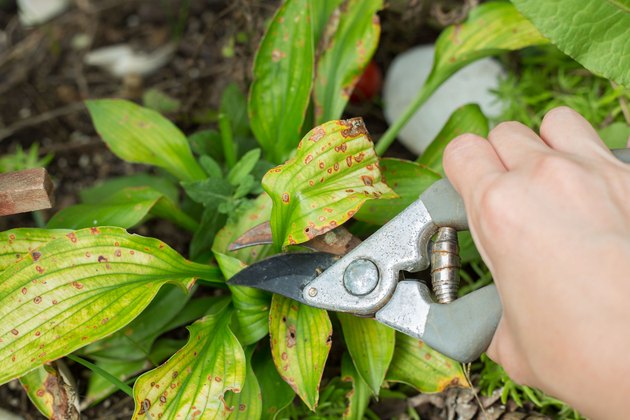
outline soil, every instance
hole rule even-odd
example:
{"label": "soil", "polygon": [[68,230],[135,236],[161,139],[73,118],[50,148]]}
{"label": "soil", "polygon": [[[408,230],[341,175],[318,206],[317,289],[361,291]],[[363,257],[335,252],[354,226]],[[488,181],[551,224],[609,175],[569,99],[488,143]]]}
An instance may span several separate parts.
{"label": "soil", "polygon": [[[252,59],[267,21],[280,1],[273,0],[74,0],[70,9],[51,21],[33,28],[26,28],[19,22],[15,0],[0,0],[0,149],[0,156],[39,143],[41,154],[55,154],[48,168],[56,186],[56,204],[55,209],[41,212],[39,216],[45,221],[57,210],[77,202],[79,190],[108,178],[148,170],[145,166],[126,163],[115,157],[96,134],[82,101],[91,98],[122,97],[138,101],[147,89],[156,88],[180,101],[182,105],[178,112],[168,115],[184,132],[190,133],[213,124],[202,117],[217,108],[221,92],[228,83],[235,82],[245,91],[249,83]],[[382,38],[374,60],[384,70],[396,55],[412,46],[434,40],[442,27],[462,18],[473,0],[390,0],[381,15]],[[382,418],[404,418],[410,407],[420,412],[423,418],[475,418],[493,412],[488,418],[524,418],[532,415],[531,407],[517,410],[514,405],[502,406],[497,398],[484,400],[482,410],[470,391],[452,390],[442,394],[420,395],[406,401],[383,400],[372,407]],[[139,50],[152,51],[170,40],[177,40],[176,54],[166,65],[146,77],[132,76],[118,78],[101,69],[84,64],[84,56],[88,51],[113,44],[128,43]],[[83,418],[96,419],[129,418],[133,410],[133,401],[119,392],[96,406],[83,411]],[[42,418],[33,407],[17,382],[0,387],[0,407],[27,419]],[[152,221],[134,231],[160,238],[184,254],[190,236],[166,222]],[[378,100],[372,103],[349,106],[348,115],[363,115],[373,136],[377,138],[387,127]],[[37,225],[37,219],[31,213],[0,218],[0,230]],[[85,384],[85,371],[75,366],[73,370],[78,379],[80,396]],[[410,158],[410,153],[397,143],[388,154]]]}

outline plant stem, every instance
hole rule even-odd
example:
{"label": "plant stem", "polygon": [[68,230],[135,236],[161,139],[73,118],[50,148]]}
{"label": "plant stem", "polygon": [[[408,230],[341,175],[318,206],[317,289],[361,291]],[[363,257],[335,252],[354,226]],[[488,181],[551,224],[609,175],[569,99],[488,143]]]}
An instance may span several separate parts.
{"label": "plant stem", "polygon": [[66,356],[75,362],[80,364],[89,369],[93,372],[100,375],[118,388],[132,398],[133,398],[133,392],[132,388],[108,372],[96,365],[80,357],[75,355],[70,354]]}
{"label": "plant stem", "polygon": [[232,129],[230,120],[225,114],[221,113],[218,118],[221,137],[224,155],[227,164],[230,169],[236,164],[236,155],[234,142]]}
{"label": "plant stem", "polygon": [[394,141],[396,137],[401,130],[408,122],[416,112],[426,101],[434,90],[433,86],[425,83],[418,94],[405,110],[401,116],[388,129],[380,139],[376,145],[375,148],[376,153],[380,156],[384,154]]}

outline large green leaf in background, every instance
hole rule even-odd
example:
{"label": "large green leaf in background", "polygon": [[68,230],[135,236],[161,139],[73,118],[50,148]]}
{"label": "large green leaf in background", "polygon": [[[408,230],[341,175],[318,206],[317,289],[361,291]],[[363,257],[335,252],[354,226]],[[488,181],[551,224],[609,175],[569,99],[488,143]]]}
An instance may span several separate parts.
{"label": "large green leaf in background", "polygon": [[512,0],[517,9],[533,22],[535,26],[559,48],[592,72],[617,82],[622,85],[630,86],[630,3],[628,0],[602,0],[596,1],[574,0]]}
{"label": "large green leaf in background", "polygon": [[[267,194],[262,194],[257,199],[250,202],[249,206],[240,213],[233,221],[229,223],[216,235],[212,249],[222,272],[227,280],[249,264],[263,258],[270,254],[271,246],[257,246],[249,247],[233,252],[228,250],[228,246],[235,240],[251,228],[261,223],[268,221],[271,213],[271,200]],[[239,340],[245,345],[249,345],[258,341],[268,333],[268,317],[270,301],[269,293],[252,288],[240,286],[228,286],[232,292],[232,299],[235,309],[235,315],[239,325],[237,333]]]}
{"label": "large green leaf in background", "polygon": [[332,340],[332,326],[326,310],[309,307],[279,295],[273,295],[269,320],[269,327],[272,356],[278,372],[282,377],[294,390],[312,411],[317,405],[319,394],[319,387]]}
{"label": "large green leaf in background", "polygon": [[224,397],[226,392],[231,391],[238,393],[243,389],[246,373],[246,362],[245,355],[238,341],[229,328],[231,310],[225,306],[189,326],[190,337],[186,345],[161,366],[142,375],[134,384],[134,395],[135,405],[134,418],[156,419],[161,418],[199,418],[203,419],[224,418],[234,409],[227,405]]}
{"label": "large green leaf in background", "polygon": [[527,47],[547,43],[547,41],[533,25],[530,21],[523,17],[512,4],[504,2],[487,2],[473,9],[465,23],[451,26],[444,30],[440,35],[435,46],[436,50],[432,69],[425,83],[413,101],[398,120],[390,127],[380,140],[376,147],[377,154],[382,155],[393,142],[398,133],[407,123],[419,108],[443,82],[464,66],[481,58]]}
{"label": "large green leaf in background", "polygon": [[394,356],[386,377],[388,381],[405,383],[412,386],[421,392],[440,392],[450,386],[469,387],[468,382],[459,363],[432,349],[421,341],[401,333],[396,333],[396,346]]}
{"label": "large green leaf in background", "polygon": [[207,178],[204,172],[194,159],[186,138],[182,132],[168,120],[155,111],[140,106],[128,101],[119,99],[102,99],[85,101],[97,131],[115,155],[126,161],[154,165],[165,169],[182,181],[191,181]]}
{"label": "large green leaf in background", "polygon": [[[217,268],[187,261],[159,240],[132,235],[119,228],[94,227],[65,234],[28,253],[0,274],[0,317],[3,321],[0,327],[0,384],[24,374],[44,363],[56,359],[118,330],[135,318],[149,303],[163,284],[173,283],[188,289],[198,277],[218,282],[219,273]],[[11,232],[17,239],[20,234],[19,229]]]}
{"label": "large green leaf in background", "polygon": [[167,197],[161,192],[149,187],[128,187],[114,193],[98,203],[90,204],[79,204],[65,208],[55,214],[49,221],[47,225],[48,228],[62,228],[77,229],[95,226],[115,226],[125,228],[130,228],[142,222],[150,213],[171,221],[190,231],[194,231],[198,226],[197,222],[181,210]]}
{"label": "large green leaf in background", "polygon": [[248,106],[251,127],[268,160],[277,163],[284,161],[295,147],[299,139],[309,101],[313,78],[314,56],[314,45],[312,29],[312,2],[308,0],[287,0],[278,10],[272,20],[262,40],[255,58],[253,73],[254,78],[250,90]]}
{"label": "large green leaf in background", "polygon": [[314,87],[315,121],[316,125],[332,120],[340,118],[355,85],[371,58],[378,44],[380,32],[380,25],[376,12],[382,8],[383,0],[348,0],[341,8],[340,15],[333,18],[326,30],[332,32],[329,36],[325,36],[322,47],[322,52],[318,62]]}
{"label": "large green leaf in background", "polygon": [[374,395],[378,394],[393,356],[395,345],[395,331],[373,319],[357,317],[353,315],[339,312],[337,316],[341,324],[346,344],[356,369]]}
{"label": "large green leaf in background", "polygon": [[396,194],[382,181],[377,157],[363,121],[359,117],[347,120],[334,120],[316,127],[304,136],[299,145],[295,157],[282,165],[270,170],[263,179],[263,186],[272,198],[273,206],[271,217],[271,225],[274,243],[277,248],[302,243],[335,228],[348,220],[356,213],[366,200],[377,198],[393,198]]}

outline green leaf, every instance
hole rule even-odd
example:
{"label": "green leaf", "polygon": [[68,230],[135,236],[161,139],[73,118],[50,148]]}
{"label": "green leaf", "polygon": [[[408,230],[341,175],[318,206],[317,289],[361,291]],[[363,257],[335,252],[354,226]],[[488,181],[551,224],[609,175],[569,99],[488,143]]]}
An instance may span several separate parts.
{"label": "green leaf", "polygon": [[262,397],[262,414],[261,418],[265,420],[272,420],[276,418],[279,413],[293,401],[295,394],[291,387],[281,378],[277,371],[270,353],[268,349],[265,351],[259,351],[254,355],[252,363],[254,371],[261,389]]}
{"label": "green leaf", "polygon": [[447,144],[457,136],[466,133],[472,133],[483,137],[487,136],[489,128],[487,119],[477,104],[466,104],[454,111],[437,136],[416,161],[444,177],[445,175],[442,163],[443,152]]}
{"label": "green leaf", "polygon": [[200,156],[207,155],[220,162],[224,160],[224,156],[221,137],[220,133],[216,130],[212,129],[202,130],[192,134],[187,138],[193,151]]}
{"label": "green leaf", "polygon": [[0,384],[24,374],[44,363],[54,360],[120,329],[136,317],[151,301],[162,285],[172,283],[188,289],[197,277],[216,282],[219,276],[217,268],[188,262],[161,241],[128,234],[124,229],[105,227],[94,227],[69,233],[51,241],[28,254],[0,274],[0,319],[4,320],[0,328]]}
{"label": "green leaf", "polygon": [[148,108],[163,113],[171,113],[176,112],[182,107],[182,102],[170,96],[158,89],[154,88],[150,88],[143,93],[142,100],[143,105]]}
{"label": "green leaf", "polygon": [[376,148],[377,154],[382,155],[395,139],[398,132],[402,129],[415,113],[441,84],[460,69],[472,62],[481,58],[527,47],[547,43],[547,41],[530,22],[521,15],[509,2],[487,2],[473,9],[465,23],[450,26],[441,33],[435,45],[436,50],[432,70],[420,91],[401,117],[390,127],[380,140]]}
{"label": "green leaf", "polygon": [[[267,194],[263,194],[253,201],[249,207],[230,223],[225,226],[216,236],[213,247],[213,251],[218,264],[225,278],[229,279],[249,264],[263,258],[270,254],[271,246],[258,246],[245,248],[235,252],[228,251],[228,246],[236,239],[251,228],[270,219],[271,202]],[[229,285],[232,295],[232,299],[235,310],[235,314],[239,327],[237,333],[240,342],[246,345],[252,344],[258,341],[268,333],[268,318],[270,303],[270,294],[253,288]]]}
{"label": "green leaf", "polygon": [[247,113],[247,99],[235,83],[231,83],[223,90],[220,105],[220,113],[229,116],[233,135],[238,138],[239,137],[248,136],[250,133],[249,121]]}
{"label": "green leaf", "polygon": [[378,395],[394,353],[395,343],[395,331],[373,319],[357,317],[353,315],[344,313],[336,313],[342,327],[345,341],[355,367],[374,395]]}
{"label": "green leaf", "polygon": [[376,12],[383,7],[383,0],[348,0],[344,5],[338,18],[331,19],[336,30],[330,41],[323,46],[323,51],[317,65],[316,79],[314,86],[315,121],[317,125],[327,121],[340,118],[356,83],[359,79],[377,47],[380,33],[380,25]]}
{"label": "green leaf", "polygon": [[76,392],[64,379],[56,365],[43,365],[25,375],[20,377],[20,381],[33,405],[38,409],[41,414],[50,419],[78,418],[78,411],[74,406],[77,397]]}
{"label": "green leaf", "polygon": [[381,160],[380,165],[383,177],[398,196],[398,198],[387,200],[372,200],[365,203],[358,213],[354,215],[355,219],[377,225],[383,225],[403,210],[414,201],[419,198],[420,194],[436,181],[441,178],[440,175],[420,164],[408,161],[391,158],[386,158]]}
{"label": "green leaf", "polygon": [[199,160],[200,165],[201,165],[207,174],[209,178],[223,178],[223,172],[218,162],[211,157],[207,155],[202,155]]}
{"label": "green leaf", "polygon": [[243,387],[241,392],[237,394],[233,393],[229,393],[225,398],[227,407],[233,407],[233,409],[227,418],[231,420],[242,419],[248,420],[251,419],[260,419],[262,410],[261,390],[257,379],[252,367],[251,360],[253,348],[248,351],[246,374]]}
{"label": "green leaf", "polygon": [[630,86],[630,44],[628,40],[628,28],[630,28],[630,3],[626,0],[589,1],[575,0],[560,0],[551,2],[542,0],[512,0],[517,9],[524,15],[547,37],[565,53],[594,73],[615,81],[621,85]]}
{"label": "green leaf", "polygon": [[382,180],[377,157],[363,121],[359,117],[348,120],[337,120],[328,122],[315,128],[305,135],[300,143],[294,158],[268,172],[263,179],[263,187],[269,194],[273,201],[271,224],[274,242],[277,248],[302,243],[335,228],[348,220],[356,213],[366,200],[374,198],[392,198],[396,195]]}
{"label": "green leaf", "polygon": [[314,71],[314,53],[311,8],[311,0],[287,0],[277,11],[262,40],[255,58],[253,73],[253,82],[250,89],[248,111],[252,130],[269,160],[277,163],[285,160],[295,147],[299,139],[309,101]]}
{"label": "green leaf", "polygon": [[332,338],[332,326],[326,311],[304,305],[279,295],[273,295],[269,317],[269,327],[272,356],[279,374],[287,382],[310,409],[314,410],[317,405],[319,394],[319,387],[328,354],[330,350]]}
{"label": "green leaf", "polygon": [[341,366],[341,372],[342,380],[348,382],[352,382],[352,391],[347,394],[348,404],[347,408],[343,415],[344,419],[360,420],[364,419],[365,411],[370,401],[370,390],[368,385],[363,380],[357,371],[351,357],[346,352],[343,356]]}
{"label": "green leaf", "polygon": [[231,200],[233,188],[225,179],[217,178],[208,178],[204,180],[188,182],[182,182],[182,186],[188,195],[192,200],[205,206],[206,208],[217,209],[220,204]]}
{"label": "green leaf", "polygon": [[168,120],[155,111],[140,106],[128,101],[119,99],[102,99],[85,101],[97,131],[113,153],[125,161],[154,165],[165,169],[182,181],[191,181],[205,178],[205,173],[193,157],[186,138],[180,130]]}
{"label": "green leaf", "polygon": [[260,159],[261,153],[260,149],[253,149],[245,154],[229,172],[227,178],[231,185],[235,186],[241,183],[245,177],[251,173],[259,159]]}
{"label": "green leaf", "polygon": [[79,194],[82,202],[86,204],[96,204],[108,201],[111,196],[128,187],[149,187],[161,193],[174,202],[178,202],[179,192],[177,186],[170,180],[159,176],[142,173],[133,175],[107,179],[103,182],[95,186],[81,190]]}
{"label": "green leaf", "polygon": [[213,256],[211,250],[213,241],[217,232],[225,223],[227,219],[226,215],[218,212],[218,209],[214,208],[205,208],[202,214],[200,226],[194,233],[190,246],[190,258],[196,261],[202,261],[204,258],[209,259]]}
{"label": "green leaf", "polygon": [[6,231],[0,233],[0,272],[3,271],[13,264],[23,260],[29,254],[36,251],[41,246],[70,232],[70,230],[60,229],[19,228]]}
{"label": "green leaf", "polygon": [[149,213],[154,206],[163,195],[159,192],[148,187],[130,187],[113,194],[108,200],[95,204],[79,204],[65,208],[55,214],[49,221],[47,225],[48,228],[62,228],[77,229],[95,226],[115,226],[125,228],[130,228],[140,223]]}
{"label": "green leaf", "polygon": [[[94,361],[96,366],[121,381],[126,381],[146,369],[147,360],[134,360],[130,361],[126,360],[99,358]],[[86,395],[83,399],[83,403],[87,405],[93,405],[103,400],[119,389],[109,380],[100,374],[93,372],[90,376]]]}
{"label": "green leaf", "polygon": [[606,145],[610,148],[626,148],[630,139],[630,125],[626,123],[622,122],[615,122],[602,129],[598,130],[598,133]]}
{"label": "green leaf", "polygon": [[189,328],[190,336],[186,345],[161,366],[142,375],[134,384],[134,395],[135,405],[134,418],[156,419],[161,418],[194,418],[203,416],[203,418],[224,418],[234,409],[226,403],[224,396],[227,391],[240,392],[244,384],[246,373],[245,355],[238,341],[229,329],[230,311],[224,307],[194,323]]}
{"label": "green leaf", "polygon": [[469,387],[468,383],[460,364],[430,348],[421,341],[401,333],[396,333],[396,346],[394,356],[386,377],[387,381],[405,383],[415,388],[419,391],[427,393],[434,392],[440,392],[450,386]]}

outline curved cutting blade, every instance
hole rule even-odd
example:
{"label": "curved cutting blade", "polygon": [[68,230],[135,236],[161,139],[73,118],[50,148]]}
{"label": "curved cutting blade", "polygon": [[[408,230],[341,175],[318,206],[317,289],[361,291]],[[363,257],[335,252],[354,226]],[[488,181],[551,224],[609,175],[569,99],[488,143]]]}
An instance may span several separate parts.
{"label": "curved cutting blade", "polygon": [[340,257],[329,253],[298,253],[277,255],[254,264],[242,270],[228,281],[228,285],[248,286],[282,295],[303,303],[302,291],[304,287],[325,270],[337,261]]}

